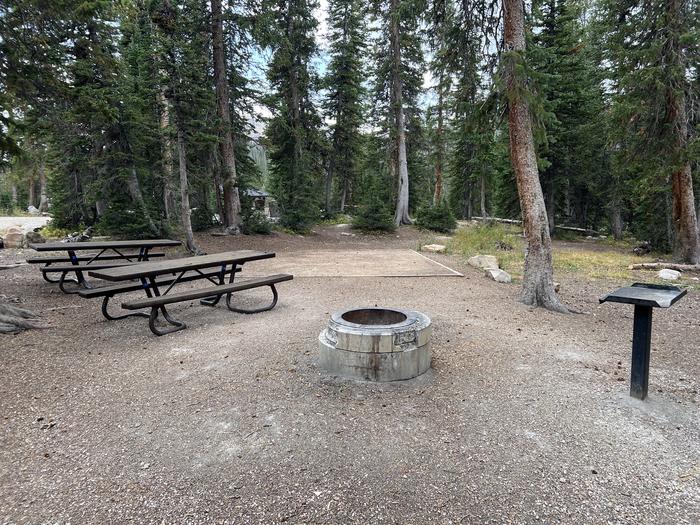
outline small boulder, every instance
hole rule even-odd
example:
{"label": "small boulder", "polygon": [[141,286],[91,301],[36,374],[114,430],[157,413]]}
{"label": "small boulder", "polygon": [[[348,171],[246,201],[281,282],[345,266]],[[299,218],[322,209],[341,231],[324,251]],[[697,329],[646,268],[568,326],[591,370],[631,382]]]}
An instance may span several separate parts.
{"label": "small boulder", "polygon": [[41,214],[40,213],[39,209],[38,209],[32,205],[31,205],[27,207],[27,211],[30,215],[34,216],[38,216]]}
{"label": "small boulder", "polygon": [[22,248],[25,243],[25,236],[20,228],[15,226],[12,226],[6,230],[5,234],[3,238],[5,248]]}
{"label": "small boulder", "polygon": [[675,270],[669,269],[663,269],[658,272],[657,277],[666,280],[676,280],[680,278],[681,272]]}
{"label": "small boulder", "polygon": [[557,282],[553,282],[555,292],[559,293],[561,285]]}
{"label": "small boulder", "polygon": [[468,262],[471,266],[482,269],[489,269],[491,268],[498,269],[499,267],[498,259],[494,256],[490,255],[477,255],[469,258]]}
{"label": "small boulder", "polygon": [[485,276],[488,277],[497,282],[504,283],[512,283],[512,278],[508,273],[503,270],[496,268],[486,268],[485,271]]}
{"label": "small boulder", "polygon": [[30,243],[36,244],[41,243],[45,243],[46,239],[38,232],[34,231],[31,231],[26,233],[25,237],[27,242]]}
{"label": "small boulder", "polygon": [[439,244],[432,244],[428,245],[424,245],[421,249],[423,251],[431,252],[436,253],[445,253],[446,249],[446,246]]}

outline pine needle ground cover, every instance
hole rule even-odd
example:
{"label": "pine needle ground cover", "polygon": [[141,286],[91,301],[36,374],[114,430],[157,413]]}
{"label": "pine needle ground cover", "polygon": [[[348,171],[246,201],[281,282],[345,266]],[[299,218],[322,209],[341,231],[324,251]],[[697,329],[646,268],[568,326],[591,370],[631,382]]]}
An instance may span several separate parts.
{"label": "pine needle ground cover", "polygon": [[[652,254],[640,257],[632,253],[633,242],[618,242],[607,239],[593,241],[585,240],[569,241],[567,236],[567,241],[555,240],[553,253],[555,277],[569,276],[590,279],[599,279],[625,282],[640,281],[664,284],[669,282],[658,279],[655,271],[637,271],[627,269],[630,265],[639,263],[671,260],[670,254]],[[460,254],[467,258],[476,255],[492,255],[498,258],[500,267],[512,275],[514,279],[520,279],[523,273],[524,257],[524,241],[521,235],[522,230],[518,226],[497,224],[489,225],[478,224],[460,228],[447,246],[451,253]],[[694,280],[692,274],[683,274],[679,283],[700,289],[700,283]]]}

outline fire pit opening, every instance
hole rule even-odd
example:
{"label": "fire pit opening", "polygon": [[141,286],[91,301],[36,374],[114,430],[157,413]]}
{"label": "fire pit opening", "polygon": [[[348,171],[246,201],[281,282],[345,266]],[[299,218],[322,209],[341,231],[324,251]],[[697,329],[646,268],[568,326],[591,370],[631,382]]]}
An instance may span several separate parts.
{"label": "fire pit opening", "polygon": [[403,323],[407,320],[407,316],[403,313],[395,310],[380,308],[375,308],[371,309],[360,309],[350,310],[342,314],[342,319],[350,323],[361,325],[391,325]]}

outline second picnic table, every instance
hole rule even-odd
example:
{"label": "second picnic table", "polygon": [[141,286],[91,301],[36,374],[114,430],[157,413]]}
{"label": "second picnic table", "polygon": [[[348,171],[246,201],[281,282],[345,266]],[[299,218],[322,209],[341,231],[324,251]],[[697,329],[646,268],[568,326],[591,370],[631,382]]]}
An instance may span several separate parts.
{"label": "second picnic table", "polygon": [[[45,264],[40,268],[46,281],[59,284],[60,289],[66,293],[76,293],[76,291],[66,289],[64,285],[67,281],[74,282],[84,288],[90,288],[89,284],[85,279],[83,273],[89,269],[100,269],[149,260],[150,257],[162,257],[164,253],[150,253],[151,249],[178,246],[182,243],[178,240],[164,239],[147,239],[139,240],[96,241],[76,242],[55,242],[30,244],[29,247],[39,252],[61,251],[67,252],[67,256],[27,258],[27,262],[31,264]],[[48,273],[61,273],[59,279],[55,280],[49,277]],[[90,251],[98,252],[80,256],[75,252],[85,252]],[[75,279],[65,279],[69,273],[75,273]]]}
{"label": "second picnic table", "polygon": [[[161,335],[186,328],[185,324],[172,318],[166,310],[166,305],[200,298],[202,304],[214,307],[225,294],[226,304],[231,311],[242,313],[256,313],[272,309],[279,300],[275,284],[294,278],[288,274],[280,274],[238,282],[233,282],[242,265],[249,262],[275,257],[274,253],[246,250],[239,250],[178,259],[139,263],[131,265],[88,271],[89,275],[103,280],[115,282],[139,280],[141,285],[129,284],[104,288],[105,293],[110,293],[115,290],[133,291],[137,289],[145,290],[146,298],[123,303],[122,308],[129,310],[151,309],[149,317],[149,327],[154,334]],[[264,286],[270,287],[273,295],[272,303],[261,308],[247,309],[231,305],[231,295],[235,292]],[[200,279],[208,279],[214,286],[175,293],[169,293],[177,284]],[[170,327],[163,329],[156,327],[156,321],[160,313]],[[97,289],[93,292],[80,293],[84,296],[97,296],[102,289]],[[131,315],[146,315],[140,312]]]}

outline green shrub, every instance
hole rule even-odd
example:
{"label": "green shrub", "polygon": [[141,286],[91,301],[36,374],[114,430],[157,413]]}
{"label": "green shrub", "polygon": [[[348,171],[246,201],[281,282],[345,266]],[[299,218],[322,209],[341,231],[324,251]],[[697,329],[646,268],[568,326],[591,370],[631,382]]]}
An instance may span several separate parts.
{"label": "green shrub", "polygon": [[265,214],[259,210],[253,210],[248,213],[244,214],[242,218],[241,232],[247,235],[258,234],[269,234],[272,229],[272,224]]}
{"label": "green shrub", "polygon": [[385,232],[394,231],[396,227],[394,221],[394,217],[385,204],[376,193],[371,192],[368,196],[366,202],[360,206],[357,214],[353,219],[352,224],[353,228],[368,232],[377,231],[383,231]]}
{"label": "green shrub", "polygon": [[420,208],[416,217],[416,225],[420,228],[439,232],[448,233],[454,230],[457,225],[455,218],[449,207],[444,201],[434,206]]}

